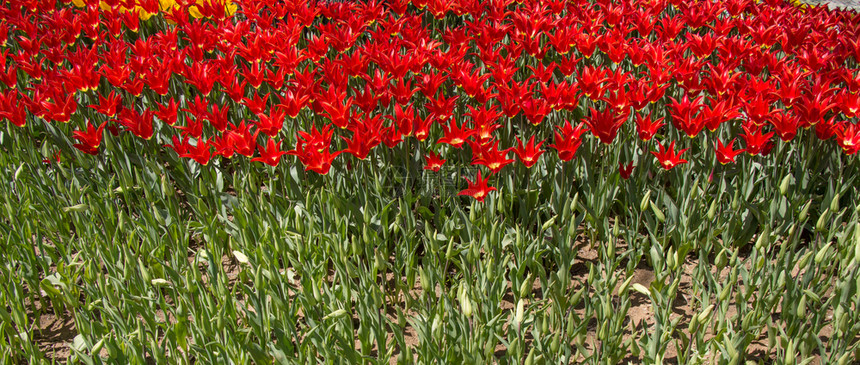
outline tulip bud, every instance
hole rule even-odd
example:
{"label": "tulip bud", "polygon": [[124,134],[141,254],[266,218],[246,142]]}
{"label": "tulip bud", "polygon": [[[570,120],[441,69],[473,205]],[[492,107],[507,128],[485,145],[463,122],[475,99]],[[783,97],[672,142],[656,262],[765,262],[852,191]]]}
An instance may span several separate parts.
{"label": "tulip bud", "polygon": [[507,352],[509,356],[513,357],[516,353],[517,348],[519,344],[519,336],[512,341],[510,343],[507,349]]}
{"label": "tulip bud", "polygon": [[651,203],[650,201],[651,191],[649,190],[645,195],[641,201],[640,204],[640,211],[645,211]]}
{"label": "tulip bud", "polygon": [[796,358],[794,340],[790,339],[787,346],[785,354],[785,364],[788,365],[794,365],[796,362]]}
{"label": "tulip bud", "polygon": [[644,286],[638,283],[633,283],[631,286],[632,289],[646,296],[650,296],[650,290]]}
{"label": "tulip bud", "polygon": [[805,254],[801,258],[798,262],[798,268],[801,269],[806,267],[813,253],[814,252],[810,251]]}
{"label": "tulip bud", "polygon": [[670,247],[668,251],[666,253],[668,269],[671,271],[674,271],[677,263],[676,260],[674,248]]}
{"label": "tulip bud", "polygon": [[173,189],[170,187],[168,179],[166,174],[162,174],[164,175],[161,175],[161,186],[162,192],[165,197],[171,197],[173,194]]}
{"label": "tulip bud", "polygon": [[832,243],[833,242],[829,242],[823,246],[816,254],[814,258],[814,262],[819,265],[823,262],[830,247]]}
{"label": "tulip bud", "polygon": [[845,352],[837,361],[837,365],[846,365],[849,363],[851,352]]}
{"label": "tulip bud", "polygon": [[142,278],[144,282],[148,281],[152,281],[148,271],[144,265],[140,258],[138,258],[138,264],[141,275],[141,279]]}
{"label": "tulip bud", "polygon": [[157,223],[163,226],[166,225],[166,221],[160,211],[156,206],[152,206],[152,212],[155,219]]}
{"label": "tulip bud", "polygon": [[524,301],[522,298],[517,302],[516,309],[516,310],[514,318],[514,325],[517,330],[518,330],[520,325],[522,322],[524,315]]}
{"label": "tulip bud", "polygon": [[602,341],[606,341],[607,339],[607,330],[608,322],[604,322],[599,325],[598,332],[598,339]]}
{"label": "tulip bud", "polygon": [[521,284],[519,289],[520,297],[526,297],[530,294],[533,284],[533,278],[532,273],[528,273],[530,274],[525,278]]}
{"label": "tulip bud", "polygon": [[478,206],[476,202],[473,202],[472,209],[470,209],[469,217],[469,221],[473,223],[476,222],[478,214],[477,210]]}
{"label": "tulip bud", "polygon": [[105,341],[105,339],[104,337],[98,341],[92,348],[90,353],[94,354],[98,354],[102,349],[104,345]]}
{"label": "tulip bud", "polygon": [[710,320],[710,316],[715,306],[711,304],[695,317],[697,318],[700,323],[705,323],[709,321]]}
{"label": "tulip bud", "polygon": [[379,251],[376,251],[374,255],[373,271],[376,272],[380,270],[384,270],[385,268],[385,264],[381,254]]}
{"label": "tulip bud", "polygon": [[797,316],[801,318],[804,318],[806,313],[806,301],[807,297],[804,294],[804,297],[803,295],[798,303],[797,310]]}
{"label": "tulip bud", "polygon": [[554,223],[556,219],[559,216],[555,215],[557,216],[554,216],[545,222],[542,226],[540,232],[543,232],[550,228]]}
{"label": "tulip bud", "polygon": [[472,314],[472,308],[471,301],[467,295],[467,291],[465,286],[460,286],[458,295],[458,299],[463,313],[466,317],[470,317]]}
{"label": "tulip bud", "polygon": [[688,331],[692,334],[696,333],[698,329],[698,316],[692,316],[691,320],[688,327]]}
{"label": "tulip bud", "polygon": [[827,221],[830,217],[830,212],[829,208],[824,210],[817,221],[815,228],[816,228],[816,231],[820,232],[824,232],[826,229],[826,225]]}
{"label": "tulip bud", "polygon": [[339,318],[343,317],[347,315],[347,311],[343,309],[338,309],[321,318],[324,320],[326,320],[334,318]]}
{"label": "tulip bud", "polygon": [[782,180],[779,186],[780,195],[785,196],[789,187],[791,176],[792,175],[788,174]]}
{"label": "tulip bud", "polygon": [[626,279],[619,287],[617,293],[619,296],[624,295],[632,281],[633,277],[632,275]]}
{"label": "tulip bud", "polygon": [[419,274],[420,281],[420,285],[423,291],[428,292],[430,291],[430,283],[427,276],[423,266],[419,266],[418,270]]}
{"label": "tulip bud", "polygon": [[[620,224],[614,224],[613,226],[612,233],[613,237],[618,237],[620,228]],[[613,255],[614,257],[614,244],[615,246],[614,240],[610,242],[611,248],[612,246]]]}
{"label": "tulip bud", "polygon": [[831,201],[830,207],[830,211],[832,212],[838,212],[839,210],[839,201],[840,197],[838,193],[837,194],[836,193]]}
{"label": "tulip bud", "polygon": [[166,286],[170,286],[173,284],[167,280],[159,278],[155,278],[157,279],[153,279],[150,281],[153,286],[158,287]]}
{"label": "tulip bud", "polygon": [[718,271],[722,270],[727,264],[727,260],[728,260],[725,247],[718,254],[715,261],[715,265],[717,266]]}
{"label": "tulip bud", "polygon": [[769,244],[769,239],[770,231],[769,229],[766,225],[764,229],[758,236],[755,244],[754,247],[759,250],[763,248],[767,245]]}
{"label": "tulip bud", "polygon": [[574,315],[576,314],[572,310],[568,312],[568,314],[566,326],[566,334],[568,338],[572,337],[573,336],[576,325],[576,321]]}
{"label": "tulip bud", "polygon": [[800,212],[798,216],[798,221],[803,222],[807,219],[809,210],[812,202],[812,200],[809,200],[803,207]]}
{"label": "tulip bud", "polygon": [[651,208],[659,222],[665,222],[665,216],[661,210],[657,207],[655,203],[651,202]]}
{"label": "tulip bud", "polygon": [[534,363],[535,357],[535,352],[534,354],[535,349],[536,348],[532,347],[529,352],[527,356],[526,360],[524,363],[524,365],[531,365]]}
{"label": "tulip bud", "polygon": [[718,199],[714,199],[711,204],[708,211],[707,212],[707,219],[711,222],[713,222],[715,217],[717,206]]}
{"label": "tulip bud", "polygon": [[454,256],[452,255],[453,249],[453,242],[454,238],[452,236],[449,240],[446,250],[445,257],[446,259],[450,259]]}
{"label": "tulip bud", "polygon": [[588,276],[586,280],[590,287],[593,283],[597,275],[594,265],[589,264],[589,271]]}
{"label": "tulip bud", "polygon": [[726,284],[724,288],[721,291],[718,298],[721,302],[727,300],[731,292],[731,288],[732,288],[731,284]]}
{"label": "tulip bud", "polygon": [[571,299],[570,304],[574,306],[578,304],[582,298],[585,290],[584,291],[584,287],[575,293]]}
{"label": "tulip bud", "polygon": [[731,203],[731,207],[732,211],[736,211],[739,209],[740,203],[740,190],[738,189],[739,190],[735,190],[735,195],[734,193],[733,199]]}

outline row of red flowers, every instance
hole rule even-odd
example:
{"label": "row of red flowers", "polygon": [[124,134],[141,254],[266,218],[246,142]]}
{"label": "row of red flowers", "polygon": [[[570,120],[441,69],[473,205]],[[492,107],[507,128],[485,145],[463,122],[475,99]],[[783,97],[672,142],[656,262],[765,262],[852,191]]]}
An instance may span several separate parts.
{"label": "row of red flowers", "polygon": [[[632,123],[641,141],[671,135],[668,125],[689,138],[711,132],[715,158],[721,163],[733,163],[739,154],[768,155],[777,138],[791,142],[800,130],[812,129],[819,140],[833,140],[849,156],[860,151],[860,15],[818,7],[802,10],[781,1],[730,0],[576,1],[447,0],[342,2],[276,1],[237,1],[234,16],[220,2],[179,2],[168,11],[142,21],[130,8],[157,10],[158,1],[110,0],[77,6],[37,0],[11,0],[0,6],[0,84],[0,117],[21,128],[35,118],[58,123],[84,123],[73,135],[81,152],[98,155],[105,128],[149,139],[159,134],[177,154],[205,165],[213,158],[242,155],[275,167],[284,155],[294,156],[309,170],[326,175],[335,159],[345,153],[364,160],[379,144],[393,148],[409,137],[449,148],[428,147],[426,168],[438,171],[445,162],[438,153],[469,146],[473,164],[484,166],[491,175],[518,159],[527,167],[535,165],[549,146],[563,162],[574,159],[586,133],[611,145],[624,125]],[[675,142],[667,139],[651,152],[663,169],[687,163]],[[465,192],[481,201],[491,189],[480,173]],[[283,145],[286,121],[298,129],[292,149]],[[518,134],[506,147],[498,132],[506,126]],[[632,164],[620,167],[621,176],[630,176]],[[192,5],[202,18],[188,16]],[[551,130],[551,142],[539,139]]]}

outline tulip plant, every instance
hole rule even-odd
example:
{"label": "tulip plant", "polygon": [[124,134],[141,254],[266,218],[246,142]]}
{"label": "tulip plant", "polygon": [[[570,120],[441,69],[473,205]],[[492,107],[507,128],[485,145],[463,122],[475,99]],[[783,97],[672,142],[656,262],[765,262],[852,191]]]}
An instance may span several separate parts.
{"label": "tulip plant", "polygon": [[0,3],[0,278],[0,363],[304,363],[701,364],[708,363],[847,364],[860,361],[860,14],[779,0],[365,0],[10,0]]}

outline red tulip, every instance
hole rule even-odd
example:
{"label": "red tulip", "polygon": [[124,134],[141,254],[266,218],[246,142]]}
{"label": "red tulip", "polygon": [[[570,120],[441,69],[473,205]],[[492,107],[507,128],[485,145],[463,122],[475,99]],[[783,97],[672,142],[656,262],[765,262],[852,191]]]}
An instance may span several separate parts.
{"label": "red tulip", "polygon": [[609,144],[615,139],[618,131],[627,119],[625,114],[620,114],[612,108],[607,108],[602,111],[598,111],[592,107],[590,110],[590,116],[584,120],[593,134],[599,138],[602,143]]}
{"label": "red tulip", "polygon": [[515,161],[506,157],[511,148],[499,150],[498,146],[499,142],[495,141],[484,145],[480,145],[477,143],[471,143],[473,150],[473,156],[472,165],[482,165],[487,167],[493,174],[497,173],[505,166]]}
{"label": "red tulip", "polygon": [[660,118],[656,120],[651,120],[653,119],[652,114],[645,116],[639,115],[641,114],[636,114],[635,122],[636,124],[639,138],[644,141],[648,141],[652,139],[660,128],[665,125],[663,122],[664,118]]}
{"label": "red tulip", "polygon": [[572,127],[569,121],[567,121],[563,127],[555,126],[559,130],[554,132],[554,144],[549,145],[557,150],[559,157],[562,161],[570,161],[575,155],[582,142],[581,136],[588,130],[584,123],[580,123],[576,127]]}
{"label": "red tulip", "polygon": [[485,197],[491,192],[497,190],[497,188],[488,186],[489,177],[482,179],[480,169],[474,182],[464,177],[468,183],[468,187],[460,192],[459,191],[458,195],[463,196],[463,195],[472,197],[478,201],[483,202]]}
{"label": "red tulip", "polygon": [[436,172],[438,172],[442,166],[447,160],[441,159],[439,155],[430,150],[427,155],[425,155],[426,164],[423,169],[426,170],[430,170]]}
{"label": "red tulip", "polygon": [[690,102],[687,94],[685,94],[680,102],[670,97],[673,103],[669,103],[672,113],[672,121],[674,126],[692,138],[696,136],[704,127],[704,121],[700,118],[695,118],[698,114],[699,110],[703,107],[702,102],[703,96],[699,96]]}
{"label": "red tulip", "polygon": [[452,119],[444,129],[444,136],[437,140],[437,144],[445,143],[459,149],[468,138],[475,135],[476,131],[465,127],[457,126],[456,120]]}
{"label": "red tulip", "polygon": [[72,146],[83,152],[88,154],[95,155],[98,153],[98,149],[103,138],[103,130],[107,122],[104,122],[97,127],[93,127],[93,125],[87,122],[86,131],[77,131],[73,132],[73,137],[80,142]]}
{"label": "red tulip", "polygon": [[147,140],[151,138],[153,134],[153,119],[152,121],[153,113],[150,111],[146,111],[141,114],[135,110],[130,108],[124,108],[119,114],[118,123],[125,127],[137,137]]}
{"label": "red tulip", "polygon": [[158,110],[154,114],[158,119],[167,124],[172,126],[177,122],[178,105],[173,98],[170,98],[166,105],[158,104]]}
{"label": "red tulip", "polygon": [[740,136],[746,141],[746,146],[745,150],[751,155],[768,154],[773,145],[771,139],[775,132],[762,133],[761,128],[751,124],[745,124],[743,127],[745,133]]}
{"label": "red tulip", "polygon": [[283,124],[286,117],[286,112],[281,107],[272,107],[269,114],[265,113],[258,113],[257,115],[259,119],[255,124],[258,131],[270,137],[275,137],[280,132],[283,127]]}
{"label": "red tulip", "polygon": [[856,154],[860,149],[860,126],[855,123],[851,123],[846,121],[839,124],[835,131],[837,144],[842,148],[844,153],[848,155]]}
{"label": "red tulip", "polygon": [[77,101],[74,93],[69,93],[66,95],[62,95],[62,97],[58,97],[54,100],[49,99],[42,101],[41,105],[46,111],[46,117],[54,121],[65,123],[70,121],[71,116],[77,109]]}
{"label": "red tulip", "polygon": [[188,145],[185,153],[179,155],[182,157],[191,158],[196,162],[202,165],[207,165],[210,160],[212,155],[210,145],[205,141],[198,139],[196,145]]}
{"label": "red tulip", "polygon": [[280,160],[282,155],[286,154],[286,151],[281,151],[281,143],[275,143],[274,139],[269,138],[267,142],[266,146],[258,145],[258,149],[260,153],[260,157],[253,158],[251,162],[262,162],[271,166],[277,166]]}
{"label": "red tulip", "polygon": [[518,136],[516,139],[518,146],[512,150],[524,165],[528,168],[532,167],[537,162],[539,157],[546,152],[541,147],[544,142],[543,140],[539,142],[535,146],[535,136],[532,135],[525,146]]}
{"label": "red tulip", "polygon": [[796,136],[799,124],[799,118],[790,111],[788,110],[781,110],[774,113],[769,120],[779,138],[786,142],[791,141]]}
{"label": "red tulip", "polygon": [[262,99],[258,93],[254,93],[252,98],[242,97],[242,104],[246,106],[252,113],[257,114],[263,113],[266,110],[268,101],[268,93]]}
{"label": "red tulip", "polygon": [[679,157],[679,156],[689,149],[683,149],[677,152],[674,151],[675,147],[675,141],[672,141],[668,147],[668,148],[663,145],[658,145],[660,151],[651,151],[652,154],[659,160],[660,166],[666,170],[669,170],[673,168],[678,165],[687,163],[688,161]]}
{"label": "red tulip", "polygon": [[732,139],[727,145],[723,145],[721,141],[717,140],[715,144],[715,153],[718,161],[722,164],[734,163],[737,156],[745,151],[744,149],[732,150],[736,139]]}

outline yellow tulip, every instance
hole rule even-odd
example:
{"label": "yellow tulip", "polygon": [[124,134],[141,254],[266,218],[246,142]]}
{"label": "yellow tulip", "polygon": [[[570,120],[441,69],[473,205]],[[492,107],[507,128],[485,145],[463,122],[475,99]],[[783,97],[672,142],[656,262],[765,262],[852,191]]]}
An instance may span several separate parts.
{"label": "yellow tulip", "polygon": [[[220,4],[226,7],[225,12],[226,15],[231,16],[235,13],[238,7],[230,0],[197,0],[196,4],[203,4],[208,1],[214,1],[214,4]],[[154,13],[149,13],[139,6],[136,6],[132,9],[123,7],[119,7],[119,12],[138,11],[140,19],[145,21],[157,14]],[[179,6],[175,0],[159,0],[160,11],[170,13]],[[196,5],[189,8],[189,14],[195,18],[200,18],[203,16]],[[73,4],[78,7],[85,7],[87,4],[87,0],[72,0]],[[101,10],[106,11],[112,8],[102,0],[99,3]]]}
{"label": "yellow tulip", "polygon": [[[223,6],[226,6],[225,11],[226,16],[232,16],[235,12],[237,10],[237,6],[230,0],[197,0],[196,3],[201,5],[207,2],[214,4],[219,4]],[[196,5],[189,8],[189,14],[195,18],[199,18],[203,17]]]}

